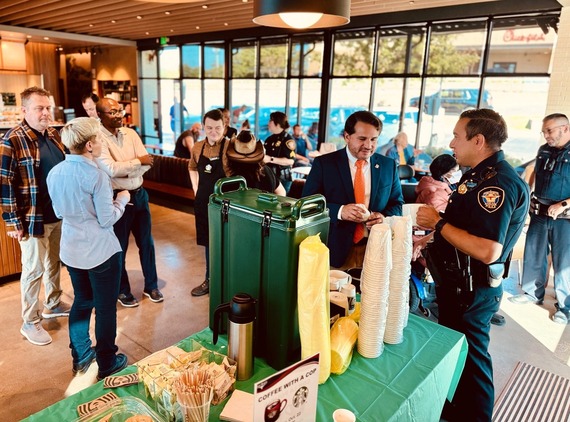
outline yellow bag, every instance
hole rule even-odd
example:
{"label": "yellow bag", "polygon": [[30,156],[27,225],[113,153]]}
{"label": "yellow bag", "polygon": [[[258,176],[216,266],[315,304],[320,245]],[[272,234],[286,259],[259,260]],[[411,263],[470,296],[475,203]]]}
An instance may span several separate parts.
{"label": "yellow bag", "polygon": [[331,372],[339,375],[345,372],[351,361],[354,346],[358,337],[358,325],[351,317],[341,317],[334,323],[330,333],[331,341]]}
{"label": "yellow bag", "polygon": [[299,329],[301,344],[301,355],[303,359],[319,353],[319,384],[324,383],[330,375],[330,361],[331,357],[330,344],[330,314],[329,291],[329,250],[321,241],[319,235],[308,236],[299,246],[298,281],[298,305]]}

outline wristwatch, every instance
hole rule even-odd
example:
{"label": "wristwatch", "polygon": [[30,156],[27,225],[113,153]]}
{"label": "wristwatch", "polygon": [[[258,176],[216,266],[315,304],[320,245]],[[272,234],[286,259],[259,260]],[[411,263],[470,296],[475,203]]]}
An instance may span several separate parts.
{"label": "wristwatch", "polygon": [[446,223],[447,225],[447,221],[445,219],[441,218],[436,224],[435,227],[435,231],[441,233],[441,231],[443,228]]}
{"label": "wristwatch", "polygon": [[272,162],[274,161],[274,157],[271,156],[270,159],[271,163]]}
{"label": "wristwatch", "polygon": [[566,200],[565,200],[561,202],[562,207],[567,208],[568,206],[568,204]]}

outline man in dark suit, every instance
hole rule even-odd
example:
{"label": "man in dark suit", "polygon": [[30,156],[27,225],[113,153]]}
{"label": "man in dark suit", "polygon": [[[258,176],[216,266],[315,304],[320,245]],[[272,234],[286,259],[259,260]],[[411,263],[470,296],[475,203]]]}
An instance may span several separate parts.
{"label": "man in dark suit", "polygon": [[[345,124],[344,133],[346,148],[316,158],[303,190],[303,195],[322,194],[326,199],[331,218],[328,245],[330,252],[330,266],[343,269],[362,265],[368,232],[372,225],[381,223],[385,216],[401,215],[403,200],[401,187],[397,172],[397,166],[394,160],[375,153],[378,137],[382,129],[382,122],[373,114],[367,111],[358,111],[349,116]],[[364,183],[364,199],[359,201],[355,199],[354,181],[360,170],[362,174]],[[361,240],[355,240],[355,232],[358,225],[366,226]]]}

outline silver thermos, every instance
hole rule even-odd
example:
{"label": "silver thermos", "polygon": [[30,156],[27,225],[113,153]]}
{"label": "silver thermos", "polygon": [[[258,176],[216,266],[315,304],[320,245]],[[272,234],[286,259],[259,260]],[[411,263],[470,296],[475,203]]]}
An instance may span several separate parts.
{"label": "silver thermos", "polygon": [[237,380],[247,380],[252,376],[254,363],[253,348],[254,322],[256,318],[256,300],[248,294],[244,293],[237,293],[229,303],[220,304],[216,309],[214,313],[214,323],[213,344],[217,343],[221,313],[228,312],[229,325],[228,328],[228,356],[237,362]]}

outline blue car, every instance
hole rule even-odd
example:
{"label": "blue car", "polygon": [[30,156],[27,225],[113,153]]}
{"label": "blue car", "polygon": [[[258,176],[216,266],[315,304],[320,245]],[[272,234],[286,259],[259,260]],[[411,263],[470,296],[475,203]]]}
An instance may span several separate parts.
{"label": "blue car", "polygon": [[[459,114],[466,110],[477,108],[478,104],[479,89],[471,88],[450,88],[439,91],[424,98],[424,112],[431,115],[435,115],[439,113],[439,108],[442,107],[447,114]],[[481,108],[488,108],[492,109],[492,96],[488,90],[484,90],[483,97],[481,103]],[[409,100],[409,105],[415,108],[419,106],[419,97],[414,97]]]}

